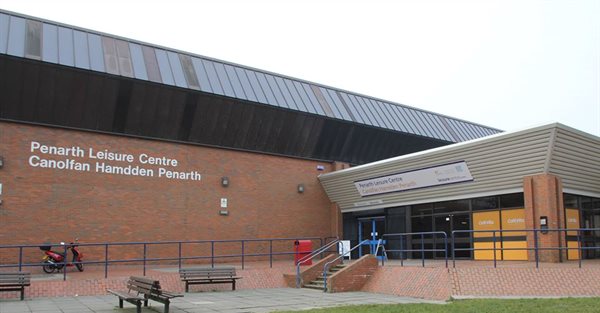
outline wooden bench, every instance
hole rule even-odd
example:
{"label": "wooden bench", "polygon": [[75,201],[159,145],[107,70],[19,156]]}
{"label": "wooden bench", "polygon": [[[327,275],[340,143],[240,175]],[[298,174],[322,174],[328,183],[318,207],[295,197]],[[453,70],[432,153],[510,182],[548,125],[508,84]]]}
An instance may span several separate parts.
{"label": "wooden bench", "polygon": [[30,285],[30,273],[26,272],[0,272],[0,291],[20,291],[21,293],[20,300],[24,300],[24,295],[25,287]]}
{"label": "wooden bench", "polygon": [[107,292],[111,293],[119,298],[119,308],[123,308],[123,300],[136,305],[137,313],[141,313],[141,305],[143,301],[144,306],[148,306],[148,300],[156,301],[164,304],[164,312],[167,313],[169,312],[170,299],[177,297],[181,297],[184,295],[169,292],[162,289],[158,280],[154,280],[150,278],[131,276],[127,283],[128,291],[116,291],[107,289]]}
{"label": "wooden bench", "polygon": [[179,271],[181,280],[185,282],[185,292],[189,292],[189,285],[198,284],[209,284],[228,283],[232,283],[232,290],[236,290],[236,280],[243,277],[236,277],[236,271],[234,267],[219,267],[215,268],[209,267],[198,267],[194,268],[181,268]]}

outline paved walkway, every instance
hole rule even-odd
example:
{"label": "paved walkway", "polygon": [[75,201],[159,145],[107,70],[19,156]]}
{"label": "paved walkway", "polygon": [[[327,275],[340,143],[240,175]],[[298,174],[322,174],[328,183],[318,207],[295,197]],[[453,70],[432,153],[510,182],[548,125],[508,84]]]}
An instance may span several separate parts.
{"label": "paved walkway", "polygon": [[[303,310],[344,305],[367,304],[444,303],[411,298],[363,292],[330,293],[309,289],[275,288],[273,289],[264,289],[212,292],[206,292],[186,293],[184,297],[174,299],[171,304],[170,312],[179,313],[221,312],[226,313],[259,312],[267,312],[289,310]],[[118,300],[116,296],[83,296],[75,297],[40,298],[22,301],[16,300],[0,300],[0,313],[21,313],[32,312],[55,313],[122,313],[135,312],[135,306],[128,303],[124,303],[124,309],[118,309]],[[142,312],[163,312],[163,305],[157,302],[151,301],[149,308],[143,308]]]}

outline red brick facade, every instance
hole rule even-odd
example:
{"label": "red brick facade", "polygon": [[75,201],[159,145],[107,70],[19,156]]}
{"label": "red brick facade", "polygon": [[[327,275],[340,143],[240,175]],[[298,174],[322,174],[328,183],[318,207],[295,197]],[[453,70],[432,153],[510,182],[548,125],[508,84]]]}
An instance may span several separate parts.
{"label": "red brick facade", "polygon": [[[184,144],[4,122],[0,122],[0,154],[4,159],[4,165],[0,170],[0,181],[2,188],[0,211],[0,244],[31,244],[66,241],[77,237],[83,242],[164,241],[291,237],[322,237],[335,236],[340,233],[338,209],[331,204],[319,183],[317,174],[332,171],[332,164],[321,162]],[[99,160],[90,157],[89,149],[133,155],[133,162],[102,160],[105,164],[116,166],[138,166],[154,170],[154,177],[147,177],[96,172],[95,164]],[[41,159],[63,160],[67,159],[90,164],[90,171],[35,167],[30,165],[31,157],[37,166]],[[44,153],[37,146],[32,153],[32,141],[51,147],[78,147],[85,151],[85,156],[73,155],[68,156]],[[200,173],[201,180],[183,180],[157,176],[161,167],[170,171]],[[110,259],[140,257],[140,249],[111,249]],[[102,248],[85,247],[86,260],[102,259],[104,255]],[[177,246],[151,247],[149,254],[157,255],[166,252],[176,256]],[[164,165],[149,165],[147,156],[155,156],[164,163],[164,158],[172,159]],[[239,251],[239,244],[223,245],[220,253]],[[254,244],[257,251],[268,252],[269,244]],[[289,241],[273,248],[292,250]],[[221,186],[221,177],[229,177],[229,187]],[[221,208],[221,198],[227,198],[227,209]],[[298,192],[298,184],[304,184],[304,193]],[[219,210],[227,210],[229,215],[220,215]],[[32,251],[35,258],[39,258],[39,251]],[[323,166],[325,170],[317,171],[317,165]],[[205,251],[211,247],[196,247]],[[139,161],[143,154],[145,163]],[[174,167],[172,160],[178,160]]]}
{"label": "red brick facade", "polygon": [[[526,229],[541,229],[540,218],[547,217],[549,229],[560,229],[565,227],[562,185],[560,178],[556,176],[548,174],[544,174],[524,177],[523,183],[525,207],[526,225]],[[564,232],[551,231],[545,234],[538,232],[538,242],[539,248],[548,248],[565,247],[564,236]],[[542,250],[539,254],[539,258],[541,262],[559,262],[566,259],[566,253],[561,253],[557,250]],[[528,248],[535,248],[533,232],[528,232],[527,236]],[[531,261],[535,261],[534,251],[530,249],[528,259]]]}

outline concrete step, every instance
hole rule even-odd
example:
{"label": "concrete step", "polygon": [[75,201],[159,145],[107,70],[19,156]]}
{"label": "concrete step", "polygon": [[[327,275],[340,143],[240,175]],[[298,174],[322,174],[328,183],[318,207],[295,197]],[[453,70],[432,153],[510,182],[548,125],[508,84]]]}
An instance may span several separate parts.
{"label": "concrete step", "polygon": [[324,289],[324,285],[322,284],[315,283],[311,282],[312,283],[307,284],[302,287],[306,288],[322,290]]}

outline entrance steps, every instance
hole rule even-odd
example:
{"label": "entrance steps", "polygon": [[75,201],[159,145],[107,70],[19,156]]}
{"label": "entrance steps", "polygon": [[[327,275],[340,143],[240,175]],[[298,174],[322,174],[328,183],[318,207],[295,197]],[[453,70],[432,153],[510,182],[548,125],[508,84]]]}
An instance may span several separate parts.
{"label": "entrance steps", "polygon": [[[324,290],[324,278],[323,274],[321,274],[314,280],[303,286],[302,287],[306,288]],[[346,267],[347,267],[348,264],[337,264],[329,269],[327,273],[327,277],[331,277],[334,274]]]}

